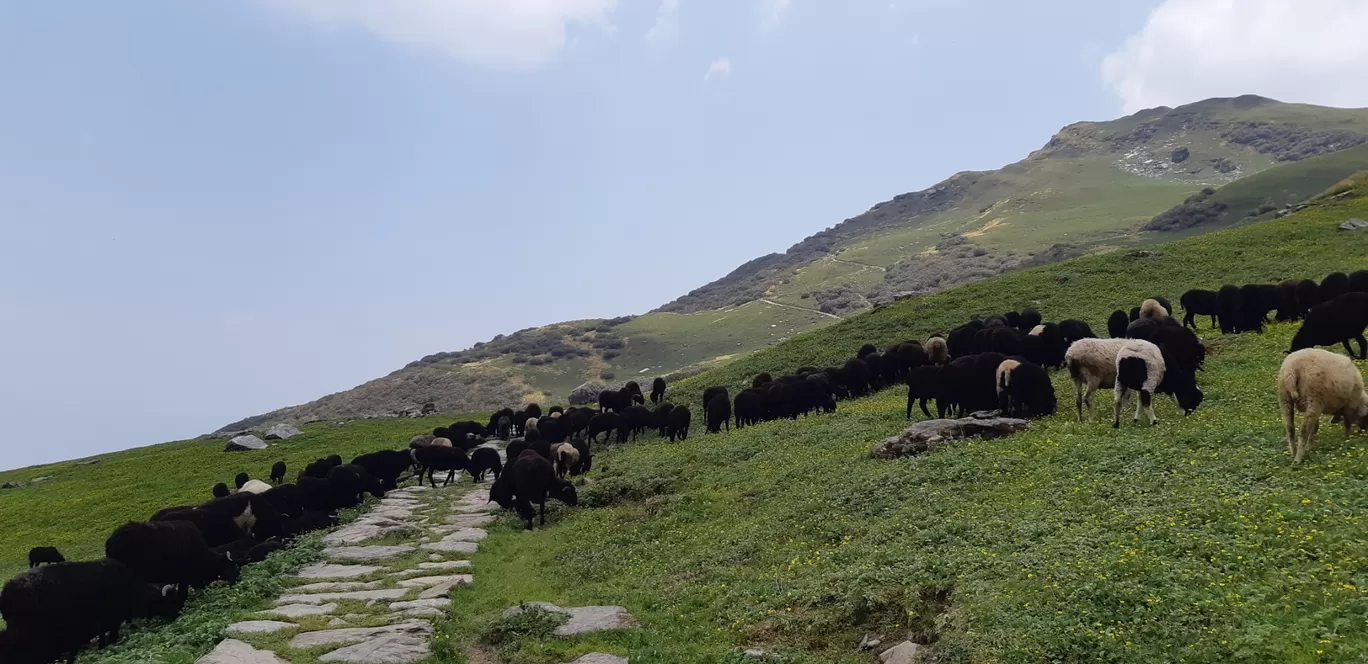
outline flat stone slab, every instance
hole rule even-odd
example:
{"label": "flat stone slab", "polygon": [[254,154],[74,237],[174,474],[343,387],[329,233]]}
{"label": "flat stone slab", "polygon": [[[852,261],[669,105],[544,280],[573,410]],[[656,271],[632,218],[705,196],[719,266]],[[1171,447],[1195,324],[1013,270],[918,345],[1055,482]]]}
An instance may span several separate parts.
{"label": "flat stone slab", "polygon": [[[625,608],[620,606],[596,606],[563,608],[553,604],[544,602],[529,602],[525,606],[535,606],[547,611],[568,615],[569,619],[554,631],[555,636],[573,636],[607,630],[624,629],[637,626],[637,622]],[[524,610],[524,605],[508,608],[504,613],[504,617],[511,617],[521,614]]]}
{"label": "flat stone slab", "polygon": [[391,589],[367,590],[348,592],[330,592],[306,594],[283,595],[274,601],[279,605],[302,603],[320,603],[348,600],[366,601],[377,600],[397,600],[402,599],[412,590],[407,588],[393,588]]}
{"label": "flat stone slab", "polygon": [[253,634],[272,633],[288,629],[295,629],[299,626],[293,623],[270,620],[251,620],[230,624],[225,629],[226,633],[233,634]]}
{"label": "flat stone slab", "polygon": [[426,576],[401,580],[396,584],[401,587],[430,587],[444,583],[461,581],[462,579],[471,575],[459,575]]}
{"label": "flat stone slab", "polygon": [[475,528],[461,528],[444,536],[440,542],[480,542],[487,538],[488,534],[486,530]]}
{"label": "flat stone slab", "polygon": [[335,611],[339,606],[335,603],[328,603],[320,605],[300,604],[291,604],[259,612],[265,615],[273,615],[293,618],[297,618],[306,616],[325,615]]}
{"label": "flat stone slab", "polygon": [[218,644],[211,652],[196,660],[195,664],[290,664],[272,652],[264,650],[257,650],[245,642],[233,639],[226,639]]}
{"label": "flat stone slab", "polygon": [[402,634],[377,638],[355,645],[336,650],[319,657],[319,662],[340,662],[354,664],[408,664],[426,659],[431,653],[426,637]]}
{"label": "flat stone slab", "polygon": [[438,584],[421,592],[418,597],[422,599],[449,598],[452,590],[458,587],[473,585],[473,575],[454,575],[452,580]]}
{"label": "flat stone slab", "polygon": [[449,541],[445,539],[432,543],[422,544],[421,548],[425,550],[438,551],[450,553],[474,554],[478,549],[478,543],[470,541]]}
{"label": "flat stone slab", "polygon": [[445,521],[449,524],[461,527],[480,527],[492,523],[495,519],[494,515],[484,514],[478,514],[476,515],[453,515],[445,517]]}
{"label": "flat stone slab", "polygon": [[365,565],[346,565],[321,563],[308,566],[299,571],[296,576],[303,579],[342,579],[363,576],[382,570],[382,567]]}
{"label": "flat stone slab", "polygon": [[304,632],[296,635],[288,642],[291,649],[303,649],[331,645],[361,642],[385,636],[402,634],[426,638],[432,634],[433,630],[430,624],[422,621],[414,621],[387,626],[364,628],[350,628]]}
{"label": "flat stone slab", "polygon": [[602,653],[589,653],[578,658],[568,664],[629,664],[628,659],[614,655]]}
{"label": "flat stone slab", "polygon": [[392,618],[402,619],[407,618],[432,617],[436,617],[444,615],[444,611],[440,609],[420,607],[421,608],[408,609],[393,615]]}
{"label": "flat stone slab", "polygon": [[918,653],[920,646],[910,641],[904,641],[884,651],[879,655],[880,661],[884,664],[913,664],[919,660]]}
{"label": "flat stone slab", "polygon": [[369,590],[377,588],[382,584],[378,581],[371,582],[323,582],[308,584],[287,588],[290,593],[343,592],[361,590]]}
{"label": "flat stone slab", "polygon": [[930,452],[952,441],[967,438],[991,439],[1013,434],[1028,428],[1030,424],[1028,420],[1002,417],[985,418],[968,417],[955,420],[945,419],[927,420],[915,423],[899,434],[881,441],[870,450],[870,457],[878,459],[892,459]]}
{"label": "flat stone slab", "polygon": [[462,569],[472,568],[473,564],[470,560],[457,560],[455,561],[429,562],[419,563],[418,568],[424,570],[439,570]]}
{"label": "flat stone slab", "polygon": [[388,608],[393,611],[400,611],[421,608],[435,608],[439,609],[447,607],[451,605],[450,599],[420,599],[416,600],[393,602],[388,605]]}
{"label": "flat stone slab", "polygon": [[492,512],[498,505],[491,503],[490,504],[470,505],[459,505],[453,508],[456,512],[468,514],[480,514]]}
{"label": "flat stone slab", "polygon": [[417,528],[412,524],[395,520],[387,517],[368,517],[358,520],[325,536],[323,542],[329,546],[338,546],[358,544],[362,542],[392,534],[412,531]]}
{"label": "flat stone slab", "polygon": [[333,559],[356,560],[381,560],[401,556],[412,552],[416,549],[410,545],[374,546],[343,546],[331,547],[324,550],[324,556]]}

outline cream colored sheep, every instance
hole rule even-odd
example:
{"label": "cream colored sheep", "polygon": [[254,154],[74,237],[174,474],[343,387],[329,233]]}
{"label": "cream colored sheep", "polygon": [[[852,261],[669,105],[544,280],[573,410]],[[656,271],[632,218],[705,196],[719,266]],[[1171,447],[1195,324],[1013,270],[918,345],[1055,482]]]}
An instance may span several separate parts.
{"label": "cream colored sheep", "polygon": [[1144,301],[1140,308],[1139,319],[1146,319],[1169,315],[1169,313],[1158,300],[1151,298]]}
{"label": "cream colored sheep", "polygon": [[257,480],[249,480],[237,491],[240,493],[247,492],[245,493],[261,494],[272,489],[273,486],[265,482]]}
{"label": "cream colored sheep", "polygon": [[437,437],[428,443],[427,447],[453,447],[453,443],[450,439],[443,437]]}
{"label": "cream colored sheep", "polygon": [[948,364],[950,360],[948,346],[945,340],[937,335],[929,338],[923,346],[927,356],[928,363],[934,365],[941,365]]}
{"label": "cream colored sheep", "polygon": [[[1347,437],[1355,424],[1368,429],[1368,395],[1365,391],[1363,376],[1350,358],[1320,349],[1302,349],[1289,354],[1281,366],[1278,381],[1279,398],[1289,449],[1295,463],[1300,464],[1307,451],[1314,446],[1320,415],[1332,414],[1332,423],[1342,420]],[[1295,420],[1297,410],[1305,413],[1299,436]]]}
{"label": "cream colored sheep", "polygon": [[1046,328],[1044,324],[1039,325],[1035,325],[1028,335],[1035,336],[1042,336]]}
{"label": "cream colored sheep", "polygon": [[1075,386],[1077,418],[1079,422],[1083,421],[1083,404],[1087,404],[1090,418],[1095,417],[1094,394],[1098,389],[1113,389],[1116,378],[1116,358],[1127,339],[1080,339],[1070,345],[1064,358]]}

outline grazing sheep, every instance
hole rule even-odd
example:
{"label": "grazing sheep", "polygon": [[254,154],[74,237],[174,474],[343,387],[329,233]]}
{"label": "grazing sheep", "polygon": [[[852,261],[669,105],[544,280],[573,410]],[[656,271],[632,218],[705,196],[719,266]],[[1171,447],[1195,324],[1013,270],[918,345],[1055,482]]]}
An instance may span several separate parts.
{"label": "grazing sheep", "polygon": [[1350,357],[1355,357],[1349,341],[1356,340],[1359,347],[1358,359],[1368,359],[1368,343],[1363,335],[1368,327],[1368,293],[1350,292],[1311,308],[1307,314],[1301,327],[1293,337],[1290,352],[1318,346],[1328,346],[1341,342]]}
{"label": "grazing sheep", "polygon": [[1067,319],[1059,322],[1058,327],[1059,333],[1062,338],[1065,345],[1070,345],[1079,340],[1087,338],[1096,338],[1096,336],[1088,325],[1084,321],[1073,319]]}
{"label": "grazing sheep", "polygon": [[[372,476],[362,465],[344,464],[330,470],[327,478],[333,498],[334,506],[341,508],[354,507],[364,502],[366,492],[380,499],[386,494],[379,480]],[[434,450],[453,449],[451,448],[430,448]]]}
{"label": "grazing sheep", "polygon": [[1290,321],[1299,319],[1303,313],[1298,304],[1296,295],[1298,282],[1294,280],[1286,280],[1276,286],[1277,298],[1277,311],[1276,320],[1280,322]]}
{"label": "grazing sheep", "polygon": [[143,582],[128,566],[116,560],[104,560],[46,565],[23,572],[6,582],[0,592],[0,613],[7,625],[6,642],[0,645],[0,655],[4,655],[6,664],[45,664],[58,660],[74,663],[79,650],[96,638],[100,647],[117,641],[122,623],[138,619],[173,619],[179,615],[182,603],[169,586],[161,587]]}
{"label": "grazing sheep", "polygon": [[512,428],[512,419],[508,416],[504,415],[499,417],[496,424],[496,434],[499,439],[507,441],[510,436],[510,432]]}
{"label": "grazing sheep", "polygon": [[862,359],[868,355],[877,352],[877,348],[873,344],[867,343],[862,345],[858,351],[856,356],[858,359]]}
{"label": "grazing sheep", "polygon": [[262,494],[273,489],[272,485],[258,480],[250,480],[239,489],[240,493]]}
{"label": "grazing sheep", "polygon": [[1239,313],[1241,308],[1241,292],[1239,287],[1232,285],[1223,285],[1217,294],[1217,321],[1222,334],[1232,334],[1238,332]]}
{"label": "grazing sheep", "polygon": [[1297,308],[1302,317],[1313,307],[1323,301],[1320,295],[1319,285],[1314,280],[1304,279],[1297,283],[1296,290]]}
{"label": "grazing sheep", "polygon": [[235,486],[239,491],[250,479],[248,473],[244,472],[239,472],[235,477]]}
{"label": "grazing sheep", "polygon": [[1140,307],[1136,306],[1131,308],[1128,314],[1128,318],[1131,323],[1140,318]]}
{"label": "grazing sheep", "polygon": [[1119,350],[1116,357],[1115,390],[1113,413],[1113,428],[1119,428],[1121,410],[1125,408],[1131,391],[1139,391],[1139,397],[1134,419],[1138,421],[1143,411],[1148,414],[1149,423],[1154,426],[1158,421],[1153,411],[1152,400],[1154,394],[1163,380],[1166,368],[1161,351],[1155,344],[1143,340],[1133,339],[1127,341]]}
{"label": "grazing sheep", "polygon": [[563,478],[574,468],[580,464],[580,456],[579,452],[573,445],[566,443],[561,443],[553,452],[555,469],[558,477]]}
{"label": "grazing sheep", "polygon": [[1024,331],[1030,330],[1044,321],[1039,311],[1033,308],[1026,308],[1021,311],[1020,316],[1020,321],[1018,329]]}
{"label": "grazing sheep", "polygon": [[285,518],[296,518],[302,515],[304,508],[305,497],[302,489],[297,484],[281,484],[262,494],[260,499],[269,504]]}
{"label": "grazing sheep", "polygon": [[723,426],[730,432],[731,405],[726,394],[719,394],[708,403],[705,410],[706,422],[706,429],[708,433],[721,433]]}
{"label": "grazing sheep", "polygon": [[1108,333],[1111,338],[1124,338],[1130,321],[1125,312],[1121,310],[1115,310],[1109,317],[1107,323]]}
{"label": "grazing sheep", "polygon": [[706,412],[707,406],[716,396],[720,395],[726,397],[729,401],[730,397],[729,392],[727,388],[723,386],[712,386],[705,389],[703,393],[703,403],[704,411]]}
{"label": "grazing sheep", "polygon": [[674,408],[673,404],[668,403],[664,403],[656,407],[652,414],[652,424],[657,429],[659,437],[664,437],[668,435],[669,418],[669,414]]}
{"label": "grazing sheep", "polygon": [[43,564],[62,563],[67,561],[56,547],[47,546],[33,547],[29,552],[28,557],[30,568],[36,567]]}
{"label": "grazing sheep", "polygon": [[656,377],[652,383],[652,387],[650,396],[650,400],[653,405],[657,405],[662,402],[666,391],[666,383],[664,379],[660,377]]}
{"label": "grazing sheep", "polygon": [[287,470],[284,460],[275,462],[272,466],[269,479],[272,484],[278,484],[282,483],[285,477]]}
{"label": "grazing sheep", "polygon": [[755,377],[752,382],[752,388],[758,388],[771,382],[773,379],[770,373],[766,372],[762,372]]}
{"label": "grazing sheep", "polygon": [[466,468],[467,473],[471,476],[472,482],[477,483],[483,481],[486,472],[492,472],[495,480],[499,478],[502,468],[502,463],[497,450],[489,447],[477,447],[471,453]]}
{"label": "grazing sheep", "polygon": [[934,365],[942,365],[947,364],[950,360],[950,354],[948,345],[945,339],[939,336],[931,336],[923,345],[927,358],[927,363]]}
{"label": "grazing sheep", "polygon": [[974,353],[974,338],[978,331],[984,328],[984,324],[980,321],[972,321],[952,330],[945,339],[947,345],[950,358],[957,358]]}
{"label": "grazing sheep", "polygon": [[1139,319],[1145,319],[1158,316],[1166,316],[1170,313],[1160,304],[1158,300],[1151,298],[1144,301],[1141,306],[1139,314]]}
{"label": "grazing sheep", "polygon": [[1184,293],[1179,300],[1185,314],[1183,321],[1184,326],[1196,329],[1195,317],[1199,315],[1209,316],[1211,320],[1211,327],[1216,327],[1218,312],[1218,293],[1214,291],[1198,289],[1193,289]]}
{"label": "grazing sheep", "polygon": [[1350,291],[1351,283],[1348,275],[1342,272],[1336,272],[1328,275],[1322,280],[1319,286],[1319,297],[1322,302],[1327,302],[1345,293]]}
{"label": "grazing sheep", "polygon": [[1368,270],[1359,270],[1349,274],[1349,291],[1354,292],[1368,292]]}
{"label": "grazing sheep", "polygon": [[491,498],[496,494],[494,487],[500,487],[500,491],[512,496],[512,506],[525,521],[527,530],[533,529],[533,504],[539,505],[540,524],[545,526],[545,504],[548,498],[555,498],[571,506],[577,505],[577,494],[575,488],[566,480],[558,478],[552,462],[529,450],[522,453],[511,466],[506,476],[500,478],[491,488]]}
{"label": "grazing sheep", "polygon": [[857,398],[866,396],[870,389],[870,372],[869,367],[863,360],[853,358],[845,362],[841,370],[844,382],[852,397]]}
{"label": "grazing sheep", "polygon": [[[1279,398],[1289,449],[1295,463],[1299,464],[1314,444],[1321,414],[1333,415],[1332,421],[1342,421],[1348,437],[1354,424],[1368,429],[1368,395],[1365,391],[1362,375],[1351,359],[1321,349],[1307,348],[1290,353],[1280,368],[1278,382]],[[1296,427],[1295,416],[1297,411],[1304,412],[1304,420],[1299,434]]]}
{"label": "grazing sheep", "polygon": [[306,509],[301,516],[287,520],[284,530],[285,537],[296,537],[303,534],[332,527],[338,525],[339,519],[334,513],[310,509]]}
{"label": "grazing sheep", "polygon": [[610,434],[610,436],[602,442],[608,442],[611,438],[611,433],[616,431],[618,428],[620,417],[618,413],[614,412],[601,412],[594,415],[588,424],[587,431],[588,440],[595,443],[600,442],[597,435],[605,433]]}
{"label": "grazing sheep", "polygon": [[1159,325],[1146,336],[1138,337],[1151,342],[1160,347],[1164,354],[1167,370],[1170,374],[1177,369],[1191,373],[1203,369],[1205,357],[1205,348],[1195,333],[1189,329],[1174,323],[1165,325]]}
{"label": "grazing sheep", "polygon": [[922,412],[930,419],[931,415],[927,407],[927,401],[938,396],[939,390],[939,377],[941,366],[937,365],[927,365],[910,371],[907,378],[908,392],[906,414],[906,419],[910,419],[915,403],[919,401]]}
{"label": "grazing sheep", "polygon": [[1058,406],[1053,384],[1044,368],[1034,363],[1009,358],[1000,363],[996,373],[996,383],[1001,411],[1005,414],[1020,417],[1048,416],[1053,414]]}
{"label": "grazing sheep", "polygon": [[1116,358],[1121,349],[1129,340],[1122,338],[1111,339],[1086,339],[1073,344],[1066,353],[1065,360],[1075,387],[1077,420],[1083,422],[1083,406],[1086,402],[1091,417],[1095,416],[1094,394],[1099,389],[1111,389],[1115,386],[1116,376]]}
{"label": "grazing sheep", "polygon": [[691,423],[692,414],[689,408],[681,405],[674,408],[670,411],[669,416],[668,434],[671,442],[678,440],[687,440]]}
{"label": "grazing sheep", "polygon": [[[447,471],[448,475],[442,486],[448,486],[455,479],[456,474],[466,469],[469,462],[466,452],[460,448],[431,446],[426,448],[417,449],[410,452],[413,463],[419,466],[418,480],[421,486],[425,473],[432,488],[436,487],[434,475],[436,471]],[[529,420],[530,427],[533,420]]]}
{"label": "grazing sheep", "polygon": [[412,459],[407,450],[383,450],[358,456],[352,460],[351,464],[363,467],[374,477],[379,480],[385,490],[392,490],[396,488],[400,476],[412,466]]}
{"label": "grazing sheep", "polygon": [[231,491],[224,482],[218,482],[212,488],[212,495],[216,498],[226,497],[231,495]]}
{"label": "grazing sheep", "polygon": [[105,542],[105,556],[126,564],[143,582],[174,584],[178,586],[181,599],[185,599],[191,587],[202,588],[220,579],[231,583],[238,579],[238,568],[228,556],[211,552],[202,535],[194,525],[180,521],[128,522],[116,529]]}
{"label": "grazing sheep", "polygon": [[735,424],[738,430],[749,424],[756,424],[764,418],[766,397],[768,393],[767,389],[755,388],[750,388],[739,392],[735,399],[733,411],[734,411]]}

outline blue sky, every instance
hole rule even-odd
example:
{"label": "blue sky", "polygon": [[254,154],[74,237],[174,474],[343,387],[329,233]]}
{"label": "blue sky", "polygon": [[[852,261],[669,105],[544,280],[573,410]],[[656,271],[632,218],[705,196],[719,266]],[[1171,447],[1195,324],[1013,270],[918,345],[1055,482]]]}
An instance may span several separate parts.
{"label": "blue sky", "polygon": [[1112,118],[1144,106],[1251,92],[1297,101],[1368,106],[1362,86],[1368,13],[1360,0],[1308,0],[1297,13],[1275,0],[1179,0],[1010,2],[1003,0],[236,0],[113,2],[0,0],[0,354],[0,467],[12,467],[192,436],[243,417],[349,388],[431,352],[459,349],[502,332],[563,320],[644,312],[729,271],[743,261],[787,246],[899,193],[924,188],[959,170],[995,168],[1021,158],[1070,121]]}

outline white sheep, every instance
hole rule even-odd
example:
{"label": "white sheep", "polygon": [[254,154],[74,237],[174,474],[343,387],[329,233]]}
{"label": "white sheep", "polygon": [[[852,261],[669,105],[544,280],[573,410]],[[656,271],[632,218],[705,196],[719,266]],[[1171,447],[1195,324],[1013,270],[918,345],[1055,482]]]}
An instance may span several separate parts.
{"label": "white sheep", "polygon": [[1021,365],[1019,360],[1009,358],[1002,361],[996,369],[994,382],[1000,406],[1000,410],[1005,416],[1008,412],[1010,407],[1010,398],[1006,393],[1010,385],[1011,380],[1011,372]]}
{"label": "white sheep", "polygon": [[1154,394],[1163,380],[1166,369],[1161,350],[1154,344],[1146,340],[1132,339],[1124,342],[1116,357],[1116,369],[1113,428],[1119,428],[1121,410],[1125,407],[1131,391],[1139,391],[1139,397],[1134,419],[1138,422],[1142,413],[1146,411],[1151,426],[1159,422],[1154,414],[1152,402]]}
{"label": "white sheep", "polygon": [[944,365],[950,362],[949,352],[947,343],[944,338],[937,336],[932,336],[926,342],[923,347],[927,355],[927,360],[930,365]]}
{"label": "white sheep", "polygon": [[449,438],[443,437],[438,437],[431,440],[425,447],[453,447],[453,443]]}
{"label": "white sheep", "polygon": [[1116,372],[1116,358],[1127,339],[1100,339],[1092,338],[1078,340],[1071,344],[1065,354],[1065,363],[1068,368],[1075,387],[1077,417],[1079,422],[1083,422],[1083,403],[1087,404],[1090,418],[1095,417],[1093,394],[1099,389],[1111,389],[1115,386]]}
{"label": "white sheep", "polygon": [[1033,328],[1029,333],[1029,335],[1034,336],[1042,336],[1046,328],[1045,324],[1041,324],[1033,327]]}
{"label": "white sheep", "polygon": [[1154,318],[1162,316],[1168,316],[1169,312],[1165,308],[1158,300],[1152,298],[1144,300],[1140,308],[1139,319],[1143,319]]}
{"label": "white sheep", "polygon": [[[1362,428],[1368,428],[1368,395],[1365,391],[1363,376],[1350,358],[1320,349],[1310,348],[1290,353],[1282,364],[1278,378],[1279,398],[1289,449],[1295,463],[1300,464],[1306,452],[1315,444],[1320,415],[1329,413],[1333,416],[1332,423],[1342,420],[1347,437],[1355,423]],[[1295,420],[1297,410],[1305,414],[1299,437]]]}
{"label": "white sheep", "polygon": [[257,480],[249,480],[237,491],[240,493],[245,492],[255,494],[261,494],[274,488],[273,486],[265,482]]}
{"label": "white sheep", "polygon": [[553,453],[556,472],[558,476],[563,478],[574,467],[579,464],[580,458],[580,453],[572,444],[559,444]]}

